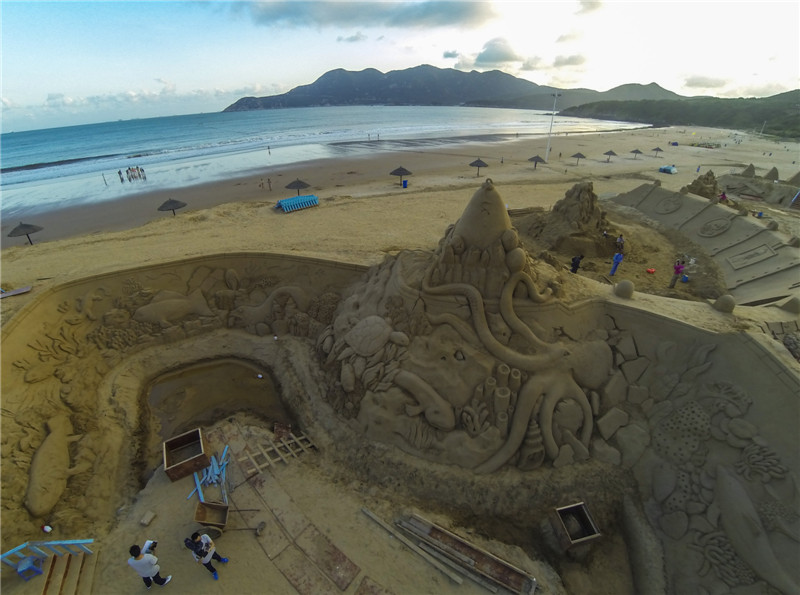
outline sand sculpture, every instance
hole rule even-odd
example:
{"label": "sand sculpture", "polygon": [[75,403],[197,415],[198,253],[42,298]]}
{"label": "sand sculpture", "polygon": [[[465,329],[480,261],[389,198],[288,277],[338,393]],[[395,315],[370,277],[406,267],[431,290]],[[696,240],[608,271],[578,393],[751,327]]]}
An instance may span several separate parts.
{"label": "sand sculpture", "polygon": [[687,192],[710,199],[715,199],[722,194],[713,171],[709,170],[708,172],[698,177],[691,183],[687,187]]}
{"label": "sand sculpture", "polygon": [[[314,429],[316,443],[336,445],[337,456],[362,466],[359,473],[392,475],[407,490],[450,509],[507,519],[530,528],[534,543],[548,543],[543,521],[566,492],[587,496],[605,527],[624,526],[629,544],[648,543],[646,550],[629,551],[637,592],[658,584],[675,593],[773,588],[788,594],[800,589],[795,561],[800,553],[796,434],[798,373],[747,335],[714,334],[628,306],[636,294],[568,303],[568,275],[532,258],[525,250],[492,181],[487,179],[433,252],[405,251],[370,269],[268,255],[213,256],[74,283],[53,292],[4,327],[4,386],[2,506],[5,550],[25,540],[44,517],[77,534],[108,528],[120,499],[136,493],[140,479],[131,469],[152,470],[158,465],[156,427],[146,403],[147,384],[160,374],[222,352],[268,366],[301,423]],[[573,188],[567,195],[593,197],[590,183]],[[40,505],[34,494],[41,484],[53,498]],[[755,357],[764,370],[760,377],[746,373]],[[603,484],[608,477],[628,477],[629,486]],[[732,316],[729,312],[707,306],[708,316]],[[39,463],[51,458],[48,473]],[[417,465],[425,459],[435,471]]]}

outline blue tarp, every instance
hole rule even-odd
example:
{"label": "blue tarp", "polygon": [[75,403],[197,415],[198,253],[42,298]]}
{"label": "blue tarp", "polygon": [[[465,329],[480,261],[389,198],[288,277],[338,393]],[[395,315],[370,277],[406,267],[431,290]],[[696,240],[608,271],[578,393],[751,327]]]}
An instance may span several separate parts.
{"label": "blue tarp", "polygon": [[276,203],[275,208],[280,209],[287,213],[290,212],[314,206],[318,206],[318,197],[314,195],[303,195],[280,200]]}

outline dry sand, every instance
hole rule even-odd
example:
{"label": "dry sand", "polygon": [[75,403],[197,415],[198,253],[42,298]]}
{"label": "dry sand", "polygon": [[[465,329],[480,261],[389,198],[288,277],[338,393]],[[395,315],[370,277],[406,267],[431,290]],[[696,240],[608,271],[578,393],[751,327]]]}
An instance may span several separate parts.
{"label": "dry sand", "polygon": [[[736,145],[730,130],[668,128],[615,133],[571,135],[554,139],[550,165],[532,166],[527,157],[544,153],[546,138],[432,149],[407,148],[396,153],[354,160],[314,162],[243,178],[45,214],[27,221],[45,227],[28,247],[24,238],[5,238],[13,223],[4,221],[0,282],[5,290],[32,285],[33,292],[1,301],[3,325],[40,292],[68,282],[126,268],[157,264],[205,254],[253,251],[309,256],[360,264],[374,264],[402,249],[434,249],[448,225],[456,221],[484,177],[491,177],[511,209],[552,206],[576,181],[592,181],[599,197],[610,196],[654,180],[675,191],[711,168],[718,176],[754,163],[760,175],[776,166],[784,179],[797,172],[798,146],[748,136]],[[191,486],[186,482],[171,483],[158,471],[145,489],[118,513],[119,524],[110,535],[96,535],[103,541],[94,593],[135,593],[145,588],[125,564],[127,545],[151,536],[162,542],[159,552],[164,570],[176,577],[167,588],[176,593],[292,593],[280,572],[265,567],[263,553],[255,557],[252,531],[228,532],[218,541],[223,554],[232,558],[217,584],[183,551],[179,541],[194,525],[185,521],[195,502],[185,500]],[[485,592],[468,582],[457,588],[386,535],[359,510],[365,506],[388,519],[399,510],[389,494],[347,478],[346,470],[330,471],[311,458],[277,471],[275,480],[317,528],[361,566],[374,581],[396,593]],[[561,575],[569,593],[631,593],[629,578],[610,569],[576,567],[575,572]],[[274,209],[275,201],[295,194],[282,188],[298,175],[312,184],[308,191],[320,197],[320,207],[286,215]],[[539,572],[519,549],[485,541],[476,533],[471,538],[534,573]],[[42,586],[3,577],[3,590],[9,593],[39,592]],[[232,496],[238,508],[261,508],[265,503],[245,488]],[[155,209],[169,197],[189,204],[174,216]],[[406,190],[388,172],[401,164],[413,172]],[[151,527],[145,531],[138,523],[144,511],[158,507],[159,514]],[[252,517],[243,512],[232,521],[231,528],[253,527]],[[479,156],[490,165],[479,176],[467,164]],[[605,546],[612,554],[625,558],[624,544],[610,542]],[[688,142],[721,142],[719,150],[690,147]],[[680,172],[672,176],[657,173],[662,164],[675,164]],[[258,187],[261,177],[271,177],[273,191]],[[619,154],[608,163],[603,153],[610,148]],[[588,156],[578,162],[568,156],[578,152]],[[645,153],[635,159],[629,152],[637,147]],[[665,150],[658,158],[649,149],[658,146]],[[345,592],[355,592],[355,582]],[[4,550],[17,544],[3,543]]]}

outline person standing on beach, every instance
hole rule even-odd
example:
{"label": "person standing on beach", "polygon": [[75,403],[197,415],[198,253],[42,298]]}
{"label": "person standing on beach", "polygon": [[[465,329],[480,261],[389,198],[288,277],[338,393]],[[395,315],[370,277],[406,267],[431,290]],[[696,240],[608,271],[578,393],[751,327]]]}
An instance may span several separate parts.
{"label": "person standing on beach", "polygon": [[160,568],[157,557],[150,553],[143,553],[139,545],[132,545],[129,550],[131,557],[128,561],[128,565],[132,567],[139,575],[149,590],[153,581],[158,585],[164,586],[172,580],[172,574],[165,578],[160,577]]}
{"label": "person standing on beach", "polygon": [[268,178],[267,182],[268,184],[269,190],[272,191],[271,180],[271,178]]}
{"label": "person standing on beach", "polygon": [[623,252],[617,252],[613,258],[613,262],[612,267],[610,272],[610,276],[614,276],[618,267],[621,263],[624,257]]}
{"label": "person standing on beach", "polygon": [[580,267],[581,262],[584,257],[584,255],[580,255],[572,258],[571,263],[571,272],[573,273],[577,273]]}
{"label": "person standing on beach", "polygon": [[685,261],[677,260],[676,261],[673,267],[674,271],[672,278],[669,284],[669,288],[674,288],[677,281],[682,275],[685,268]]}
{"label": "person standing on beach", "polygon": [[220,562],[224,564],[228,564],[228,558],[221,557],[216,551],[215,544],[207,534],[201,535],[195,531],[191,537],[184,540],[185,546],[192,551],[192,555],[198,563],[202,563],[208,571],[212,573],[214,580],[219,580],[218,572],[211,563],[212,559]]}

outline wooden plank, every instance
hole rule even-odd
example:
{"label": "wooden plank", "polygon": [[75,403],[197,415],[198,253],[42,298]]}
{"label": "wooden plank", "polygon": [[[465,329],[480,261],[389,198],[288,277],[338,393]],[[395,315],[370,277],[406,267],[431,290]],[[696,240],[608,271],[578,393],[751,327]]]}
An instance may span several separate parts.
{"label": "wooden plank", "polygon": [[370,576],[364,576],[364,577],[353,595],[393,595],[391,591],[387,590],[375,581]]}
{"label": "wooden plank", "polygon": [[366,508],[362,508],[361,511],[382,527],[388,532],[442,573],[453,582],[457,584],[463,584],[463,579],[418,546],[401,533],[388,524]]}
{"label": "wooden plank", "polygon": [[74,595],[76,594],[85,554],[82,553],[78,555],[71,555],[65,556],[67,559],[67,567],[59,595]]}
{"label": "wooden plank", "polygon": [[60,591],[62,583],[64,579],[67,564],[66,560],[67,556],[54,556],[50,559],[53,561],[47,574],[47,579],[43,587],[42,595],[53,594],[58,594]]}
{"label": "wooden plank", "polygon": [[430,554],[443,563],[472,581],[493,593],[497,593],[499,589],[488,580],[470,571],[464,566],[448,557],[434,546],[424,542],[419,544],[422,549]]}
{"label": "wooden plank", "polygon": [[249,484],[260,494],[264,502],[270,509],[277,520],[292,539],[296,539],[310,523],[308,519],[297,506],[286,491],[280,486],[271,474],[263,474],[247,480]]}
{"label": "wooden plank", "polygon": [[483,549],[469,542],[465,539],[415,514],[414,517],[420,522],[430,526],[429,536],[435,542],[439,542],[475,560],[474,570],[484,576],[514,593],[526,594],[536,589],[536,579],[527,573]]}
{"label": "wooden plank", "polygon": [[98,553],[87,555],[84,562],[77,589],[77,595],[91,595],[93,586],[94,578],[98,561]]}
{"label": "wooden plank", "polygon": [[290,546],[272,561],[278,569],[300,595],[338,595],[339,591],[335,585],[295,546]]}
{"label": "wooden plank", "polygon": [[308,557],[329,579],[335,583],[340,590],[345,591],[360,572],[360,568],[354,563],[324,535],[315,527],[315,526],[310,524],[294,542]]}

